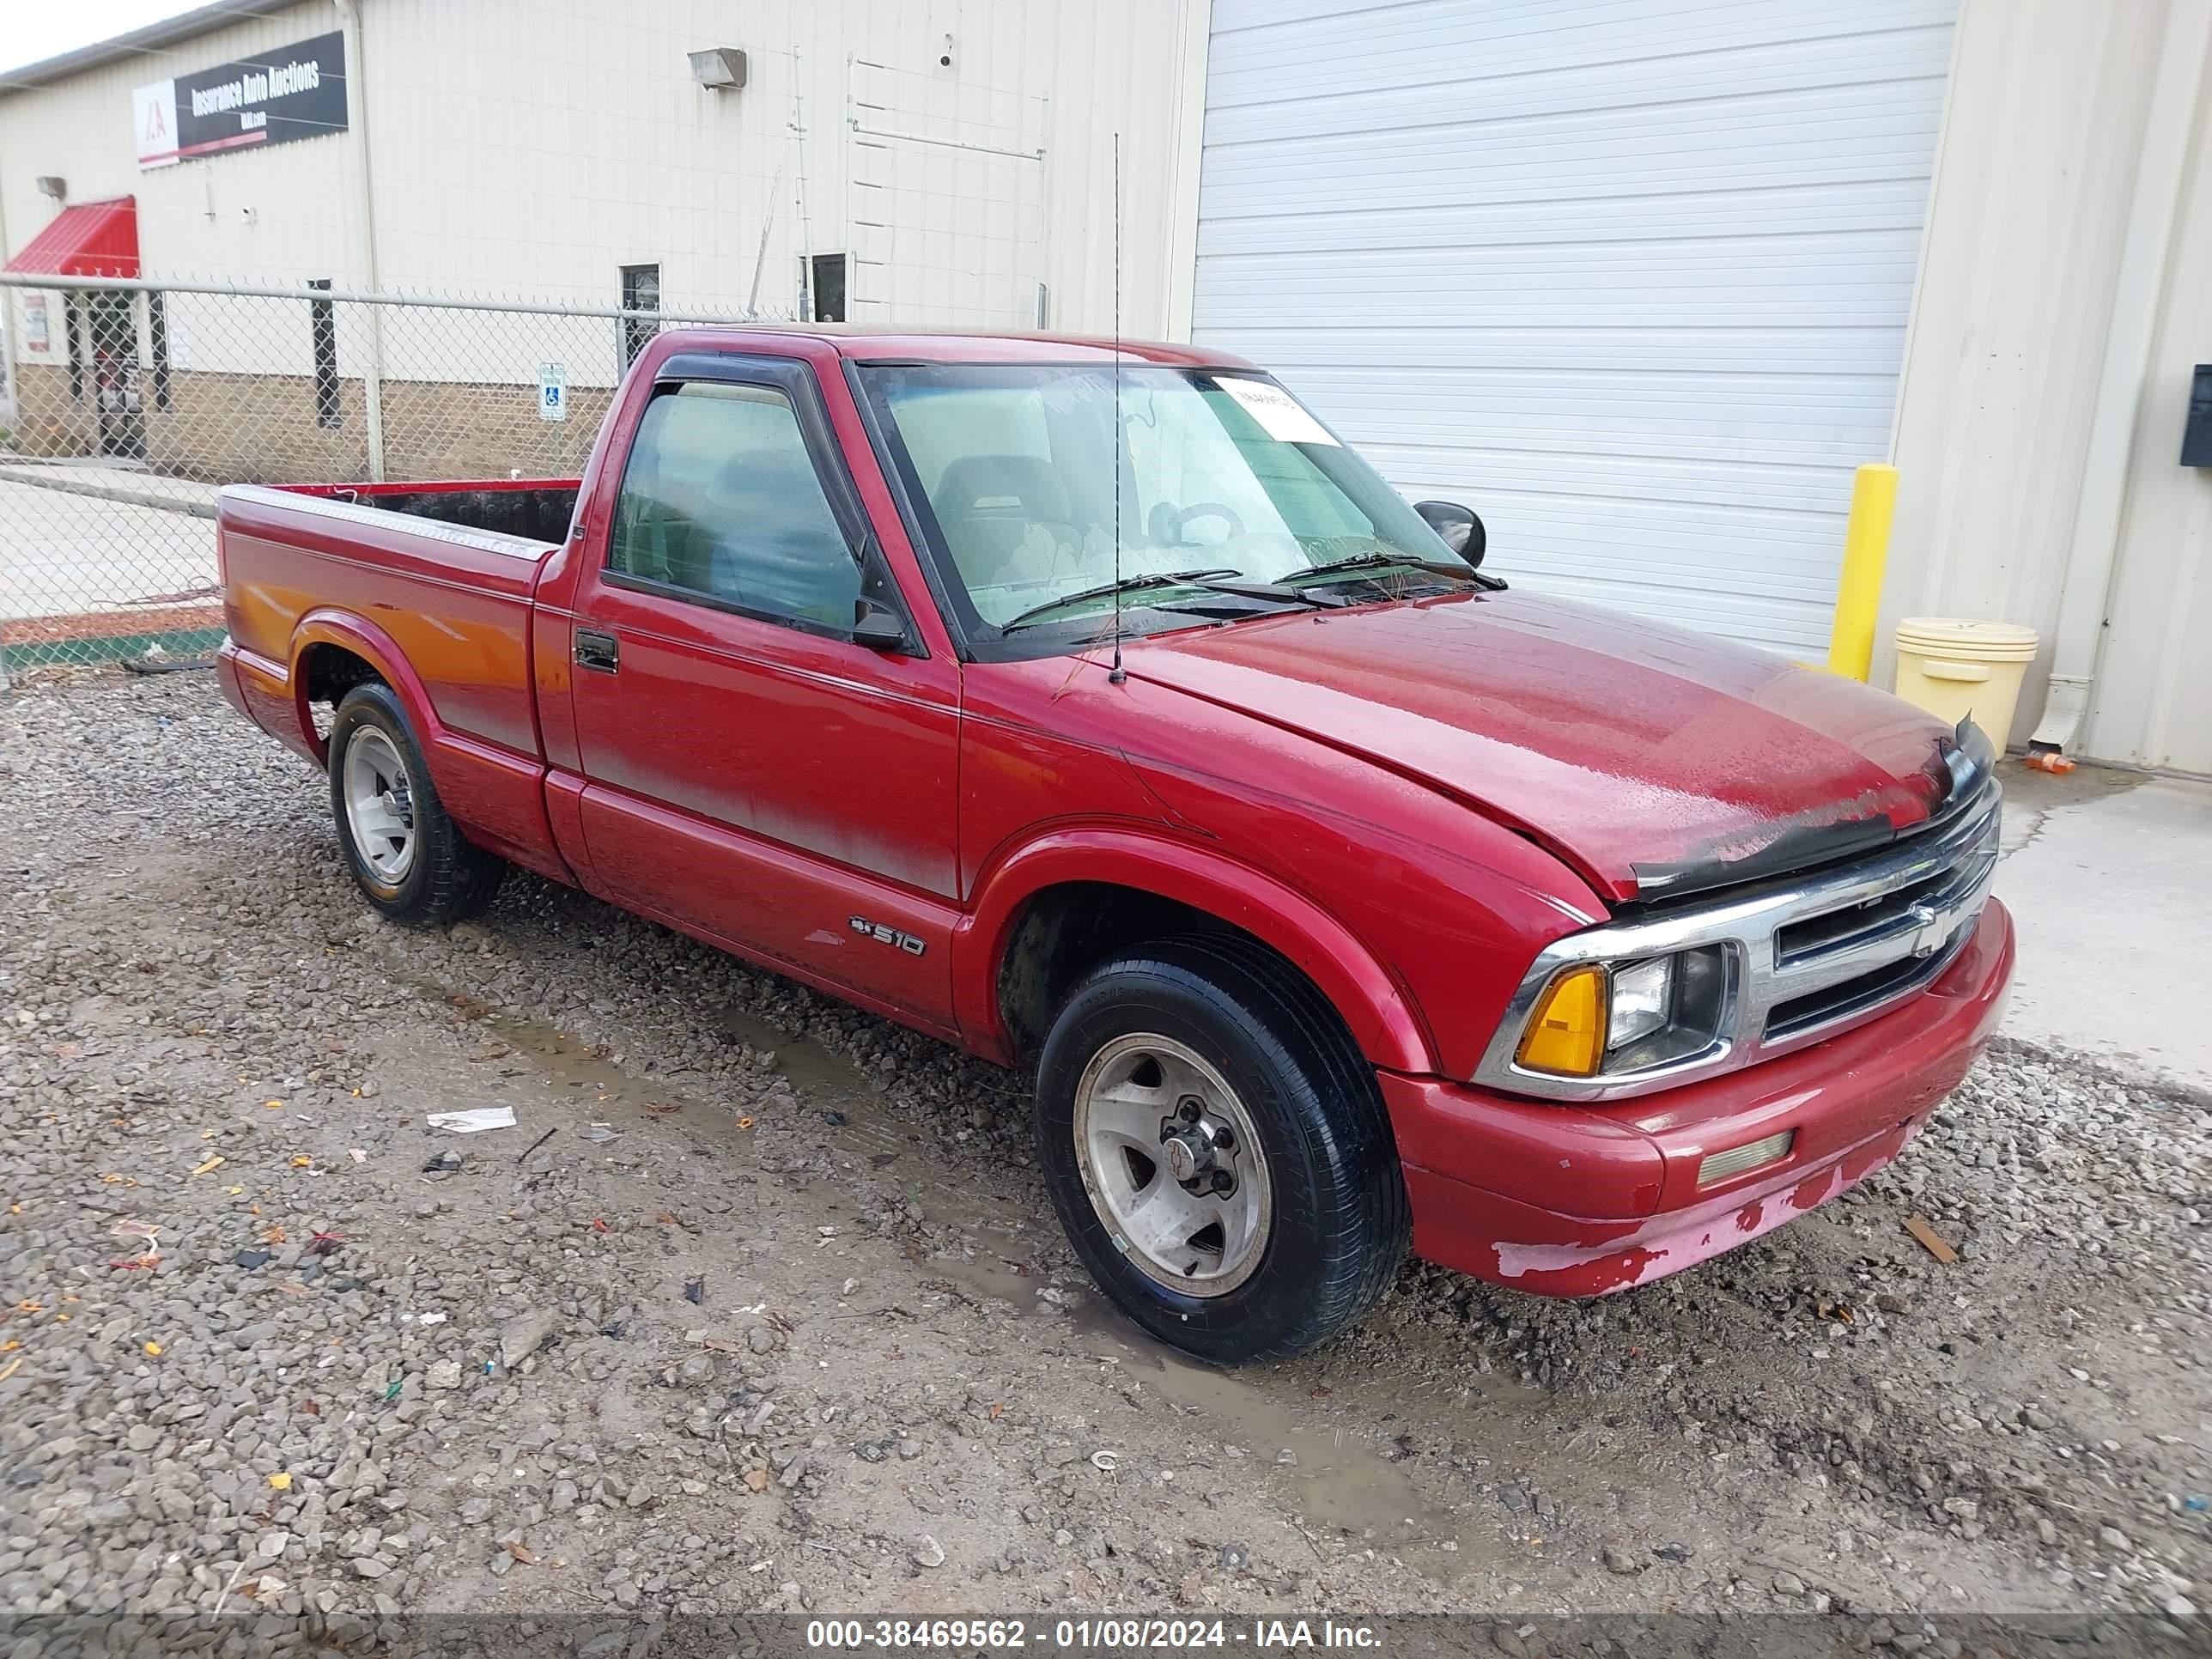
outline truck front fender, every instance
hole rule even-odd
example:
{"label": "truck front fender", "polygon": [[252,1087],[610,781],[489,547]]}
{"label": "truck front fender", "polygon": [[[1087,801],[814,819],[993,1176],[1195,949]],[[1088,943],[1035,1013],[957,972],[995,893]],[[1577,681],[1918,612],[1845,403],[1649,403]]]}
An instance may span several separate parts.
{"label": "truck front fender", "polygon": [[1364,1056],[1376,1066],[1418,1075],[1436,1070],[1431,1044],[1419,1018],[1394,976],[1351,932],[1310,899],[1275,879],[1202,848],[1154,833],[1116,828],[1066,828],[1049,832],[997,859],[980,874],[973,908],[955,935],[953,963],[955,1013],[959,1025],[976,1050],[1008,1061],[1016,1046],[1000,1007],[1000,972],[1024,908],[1044,890],[1066,884],[1105,884],[1125,887],[1188,905],[1255,935],[1307,975],[1336,1009]]}

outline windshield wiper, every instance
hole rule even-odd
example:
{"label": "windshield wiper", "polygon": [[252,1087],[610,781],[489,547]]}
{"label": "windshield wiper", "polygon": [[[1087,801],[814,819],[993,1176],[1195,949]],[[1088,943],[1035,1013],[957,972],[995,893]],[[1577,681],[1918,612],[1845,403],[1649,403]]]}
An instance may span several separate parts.
{"label": "windshield wiper", "polygon": [[1285,586],[1304,586],[1316,578],[1336,575],[1365,569],[1395,567],[1410,568],[1486,586],[1496,580],[1485,578],[1472,567],[1378,550],[1291,571],[1273,579],[1275,583]]}
{"label": "windshield wiper", "polygon": [[1004,634],[1067,606],[1120,593],[1164,586],[1200,585],[1206,578],[1238,577],[1242,573],[1235,568],[1212,568],[1176,572],[1139,574],[1062,596],[1025,610],[1000,626]]}
{"label": "windshield wiper", "polygon": [[[1233,580],[1221,579],[1194,580],[1193,584],[1210,592],[1313,608],[1340,608],[1355,603],[1339,595],[1313,592],[1273,580],[1240,577]],[[1170,608],[1185,606],[1192,602],[1177,599]]]}

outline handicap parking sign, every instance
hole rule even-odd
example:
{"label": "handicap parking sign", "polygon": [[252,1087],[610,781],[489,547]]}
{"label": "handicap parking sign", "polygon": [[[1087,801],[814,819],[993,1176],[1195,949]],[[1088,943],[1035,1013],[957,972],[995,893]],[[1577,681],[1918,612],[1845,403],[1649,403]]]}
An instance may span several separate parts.
{"label": "handicap parking sign", "polygon": [[538,371],[538,410],[541,419],[550,421],[564,421],[566,416],[566,393],[567,386],[565,366],[559,362],[549,362],[539,364]]}

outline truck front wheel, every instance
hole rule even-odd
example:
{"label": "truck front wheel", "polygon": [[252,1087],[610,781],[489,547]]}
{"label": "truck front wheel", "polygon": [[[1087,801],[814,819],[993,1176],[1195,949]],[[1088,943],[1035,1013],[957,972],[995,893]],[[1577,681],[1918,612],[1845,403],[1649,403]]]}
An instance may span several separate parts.
{"label": "truck front wheel", "polygon": [[414,925],[445,924],[477,913],[489,902],[505,870],[504,862],[467,841],[443,810],[422,751],[398,699],[386,684],[372,681],[352,688],[338,704],[329,738],[329,779],[339,841],[357,883],[374,908],[394,921]]}
{"label": "truck front wheel", "polygon": [[1140,947],[1097,967],[1073,990],[1055,1020],[1040,1060],[1037,1102],[1041,1158],[1055,1206],[1076,1251],[1107,1294],[1147,1333],[1203,1359],[1223,1364],[1284,1358],[1328,1339],[1364,1314],[1385,1290],[1407,1246],[1410,1216],[1392,1135],[1373,1073],[1321,994],[1279,959],[1242,938],[1196,934]]}

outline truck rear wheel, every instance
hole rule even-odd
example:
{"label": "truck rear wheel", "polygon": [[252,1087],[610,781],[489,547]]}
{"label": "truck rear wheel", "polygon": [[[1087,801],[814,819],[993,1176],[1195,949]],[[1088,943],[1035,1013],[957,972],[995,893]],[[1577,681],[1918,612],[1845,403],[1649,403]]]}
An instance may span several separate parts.
{"label": "truck rear wheel", "polygon": [[421,749],[397,696],[385,684],[372,681],[350,689],[337,706],[329,739],[329,778],[339,841],[357,883],[374,908],[394,921],[417,926],[447,923],[476,914],[488,905],[507,867],[502,860],[467,842],[442,808]]}
{"label": "truck rear wheel", "polygon": [[1276,957],[1243,939],[1204,935],[1167,939],[1110,960],[1085,977],[1065,1003],[1043,1046],[1037,1092],[1040,1152],[1054,1205],[1077,1253],[1106,1293],[1146,1332],[1202,1359],[1226,1364],[1288,1357],[1336,1334],[1379,1299],[1407,1248],[1410,1214],[1392,1136],[1372,1072],[1319,993]]}

